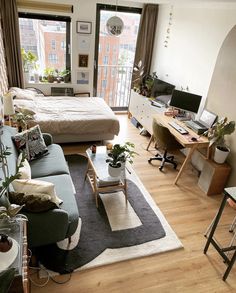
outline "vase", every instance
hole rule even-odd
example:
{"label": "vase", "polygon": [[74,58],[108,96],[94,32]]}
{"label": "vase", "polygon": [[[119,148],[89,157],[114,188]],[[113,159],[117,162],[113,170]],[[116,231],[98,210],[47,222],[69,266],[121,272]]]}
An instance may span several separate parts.
{"label": "vase", "polygon": [[229,154],[230,150],[228,147],[216,146],[214,156],[214,161],[219,164],[223,164],[226,160]]}

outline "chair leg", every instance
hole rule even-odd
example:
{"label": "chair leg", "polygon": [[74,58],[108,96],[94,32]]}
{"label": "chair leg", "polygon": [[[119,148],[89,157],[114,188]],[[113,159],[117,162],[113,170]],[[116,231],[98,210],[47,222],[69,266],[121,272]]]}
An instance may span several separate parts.
{"label": "chair leg", "polygon": [[166,149],[163,155],[160,155],[158,152],[155,156],[155,157],[150,158],[148,161],[150,164],[153,160],[157,160],[161,161],[161,165],[160,165],[159,169],[161,172],[163,168],[165,163],[168,162],[166,163],[170,163],[174,166],[175,170],[177,168],[177,164],[174,160],[174,156],[173,155],[167,156],[167,151]]}

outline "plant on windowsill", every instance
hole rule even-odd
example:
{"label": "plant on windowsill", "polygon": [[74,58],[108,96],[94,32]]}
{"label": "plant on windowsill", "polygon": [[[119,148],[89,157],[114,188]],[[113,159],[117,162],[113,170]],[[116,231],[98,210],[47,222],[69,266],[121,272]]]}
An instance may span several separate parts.
{"label": "plant on windowsill", "polygon": [[108,172],[111,177],[119,177],[122,170],[122,166],[123,168],[126,161],[130,162],[128,163],[133,163],[133,157],[138,154],[134,151],[135,144],[134,146],[134,144],[130,142],[126,142],[126,143],[122,145],[118,144],[115,144],[111,149],[108,154],[109,159],[105,159],[108,164]]}
{"label": "plant on windowsill", "polygon": [[29,79],[29,75],[31,71],[39,69],[38,68],[38,64],[36,63],[38,59],[36,55],[30,51],[26,52],[24,48],[21,48],[21,53],[23,65],[23,69],[25,74],[25,78],[28,83]]}
{"label": "plant on windowsill", "polygon": [[54,82],[56,77],[56,73],[54,68],[48,68],[50,67],[44,69],[44,74],[43,81],[50,82],[48,83],[52,83]]}
{"label": "plant on windowsill", "polygon": [[235,130],[235,121],[230,121],[229,123],[227,117],[222,117],[224,118],[220,118],[217,122],[216,121],[210,129],[203,133],[204,136],[207,136],[210,142],[209,147],[215,146],[214,160],[215,162],[220,164],[224,163],[230,151],[229,147],[225,144],[225,135],[229,135],[233,133]]}

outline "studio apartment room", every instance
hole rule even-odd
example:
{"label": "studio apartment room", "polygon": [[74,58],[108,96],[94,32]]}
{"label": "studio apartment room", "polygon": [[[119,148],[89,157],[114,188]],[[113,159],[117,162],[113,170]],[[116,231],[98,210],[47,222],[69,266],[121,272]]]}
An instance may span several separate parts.
{"label": "studio apartment room", "polygon": [[0,292],[97,292],[236,292],[235,271],[236,247],[235,241],[236,179],[235,93],[236,89],[236,3],[232,0],[175,0],[171,1],[79,0],[0,0]]}

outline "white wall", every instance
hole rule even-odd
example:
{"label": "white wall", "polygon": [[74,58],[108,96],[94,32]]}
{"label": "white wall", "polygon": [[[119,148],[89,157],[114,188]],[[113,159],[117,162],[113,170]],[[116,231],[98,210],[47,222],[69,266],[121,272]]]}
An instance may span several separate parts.
{"label": "white wall", "polygon": [[[202,95],[203,97],[202,108],[208,93],[210,83],[219,51],[224,40],[230,30],[236,23],[236,4],[216,4],[206,5],[202,4],[194,5],[189,4],[173,6],[173,16],[172,25],[168,25],[171,6],[164,4],[160,6],[154,50],[154,55],[152,71],[156,71],[159,78],[163,79],[171,83],[175,84],[178,89],[188,87],[190,92]],[[168,26],[170,29],[168,47],[164,48],[164,42]]]}
{"label": "white wall", "polygon": [[[73,5],[74,9],[74,13],[57,13],[60,15],[65,15],[70,16],[72,20],[71,33],[71,49],[72,57],[71,55],[72,73],[72,80],[71,84],[57,84],[57,86],[70,86],[74,87],[74,92],[80,92],[89,91],[92,95],[93,89],[93,69],[94,59],[95,37],[96,13],[96,3],[116,5],[116,1],[112,1],[100,0],[101,1],[93,0],[44,0],[43,2],[51,2],[65,4],[69,4]],[[89,52],[80,51],[78,50],[79,38],[85,35],[83,35],[76,33],[76,21],[88,21],[92,22],[92,35],[86,35],[90,42],[90,47]],[[76,82],[77,71],[79,70],[78,63],[78,53],[85,54],[89,54],[89,64],[88,68],[82,68],[83,71],[89,71],[89,85],[77,85]],[[142,4],[129,1],[122,1],[120,0],[117,2],[119,6],[142,7]],[[37,84],[36,87],[42,90],[46,94],[50,94],[50,89],[52,84]],[[39,11],[27,10],[30,12],[46,13],[46,11]],[[25,85],[28,86],[35,86],[30,84]],[[37,1],[39,0],[32,0]]]}

